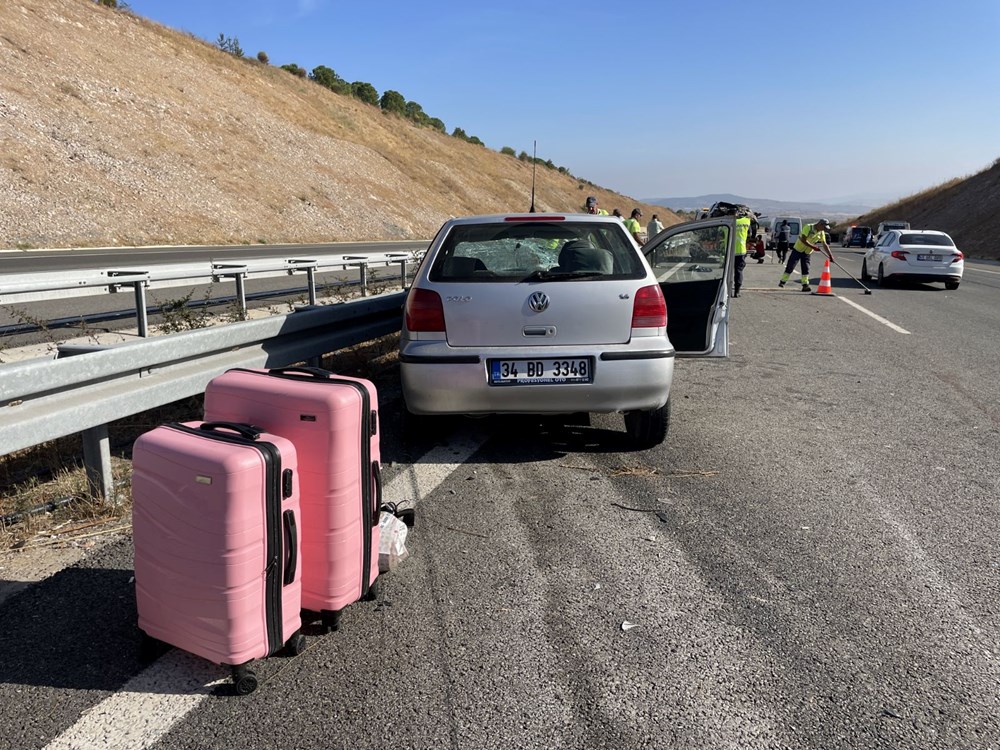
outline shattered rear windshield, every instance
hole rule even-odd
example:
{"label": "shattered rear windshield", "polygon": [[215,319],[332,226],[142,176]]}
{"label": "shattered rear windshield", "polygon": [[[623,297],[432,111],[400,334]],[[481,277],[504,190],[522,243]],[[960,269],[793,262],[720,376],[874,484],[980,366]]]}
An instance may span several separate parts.
{"label": "shattered rear windshield", "polygon": [[508,282],[514,283],[530,279],[551,280],[600,279],[639,279],[647,274],[636,250],[626,236],[621,224],[565,221],[532,221],[522,223],[511,222],[453,226],[435,258],[430,273],[430,279],[437,282],[462,281]]}

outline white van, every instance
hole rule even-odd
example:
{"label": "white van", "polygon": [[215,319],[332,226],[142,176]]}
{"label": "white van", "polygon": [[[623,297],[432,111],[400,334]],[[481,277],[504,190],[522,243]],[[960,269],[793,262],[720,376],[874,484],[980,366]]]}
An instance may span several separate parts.
{"label": "white van", "polygon": [[770,237],[768,244],[768,249],[774,250],[777,248],[778,234],[783,221],[787,221],[789,226],[790,233],[789,248],[792,247],[798,238],[802,225],[802,221],[801,217],[784,216],[775,216],[772,222]]}
{"label": "white van", "polygon": [[900,230],[908,230],[911,228],[909,222],[903,221],[886,221],[879,223],[877,228],[875,237],[876,241],[882,236],[884,232],[895,229]]}

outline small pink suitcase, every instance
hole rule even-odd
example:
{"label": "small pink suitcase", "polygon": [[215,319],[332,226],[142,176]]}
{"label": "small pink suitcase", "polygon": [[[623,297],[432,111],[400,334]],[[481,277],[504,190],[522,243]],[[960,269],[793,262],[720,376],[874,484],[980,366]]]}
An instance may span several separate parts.
{"label": "small pink suitcase", "polygon": [[361,598],[375,599],[377,585],[381,488],[377,391],[370,381],[336,375],[318,368],[285,368],[272,370],[232,369],[210,381],[205,394],[205,418],[210,420],[247,421],[286,437],[294,444],[298,453],[302,515],[303,609],[319,614],[325,627],[337,630],[342,609]]}
{"label": "small pink suitcase", "polygon": [[305,647],[301,629],[301,556],[299,550],[299,501],[296,450],[289,440],[245,424],[191,422],[162,425],[139,437],[133,447],[133,530],[138,621],[147,650],[161,641],[231,668],[237,694],[251,693],[258,684],[248,663],[286,648],[295,655]]}

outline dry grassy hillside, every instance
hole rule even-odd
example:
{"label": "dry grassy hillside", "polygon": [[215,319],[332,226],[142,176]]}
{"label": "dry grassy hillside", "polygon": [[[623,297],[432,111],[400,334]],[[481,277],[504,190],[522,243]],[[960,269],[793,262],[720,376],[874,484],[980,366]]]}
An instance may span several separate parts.
{"label": "dry grassy hillside", "polygon": [[956,246],[968,256],[976,258],[1000,259],[1000,246],[995,239],[995,227],[1000,208],[1000,158],[992,166],[970,177],[953,180],[864,215],[855,220],[857,224],[871,226],[874,230],[881,221],[897,219],[908,221],[913,228],[933,229],[947,232],[955,240]]}
{"label": "dry grassy hillside", "polygon": [[[235,58],[191,36],[87,0],[1,0],[0,17],[0,248],[113,245],[298,242],[431,237],[443,220],[454,215],[526,210],[530,202],[531,166],[514,158],[410,123],[271,66]],[[580,211],[587,194],[597,194],[603,208],[632,209],[633,200],[539,166],[536,179],[536,207],[541,211]],[[667,225],[680,221],[667,208],[643,206],[647,218],[655,211]]]}

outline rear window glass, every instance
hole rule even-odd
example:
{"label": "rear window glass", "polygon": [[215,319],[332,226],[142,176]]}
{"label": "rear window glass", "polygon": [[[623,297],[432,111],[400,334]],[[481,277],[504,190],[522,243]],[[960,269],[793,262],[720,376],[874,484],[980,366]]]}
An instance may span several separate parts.
{"label": "rear window glass", "polygon": [[900,237],[900,245],[942,246],[950,247],[954,245],[952,239],[946,235],[917,233],[903,233]]}
{"label": "rear window glass", "polygon": [[646,269],[620,223],[530,221],[521,223],[512,222],[454,226],[440,248],[430,271],[430,280],[438,282],[518,282],[530,277],[548,280],[597,279],[638,279],[646,276]]}

